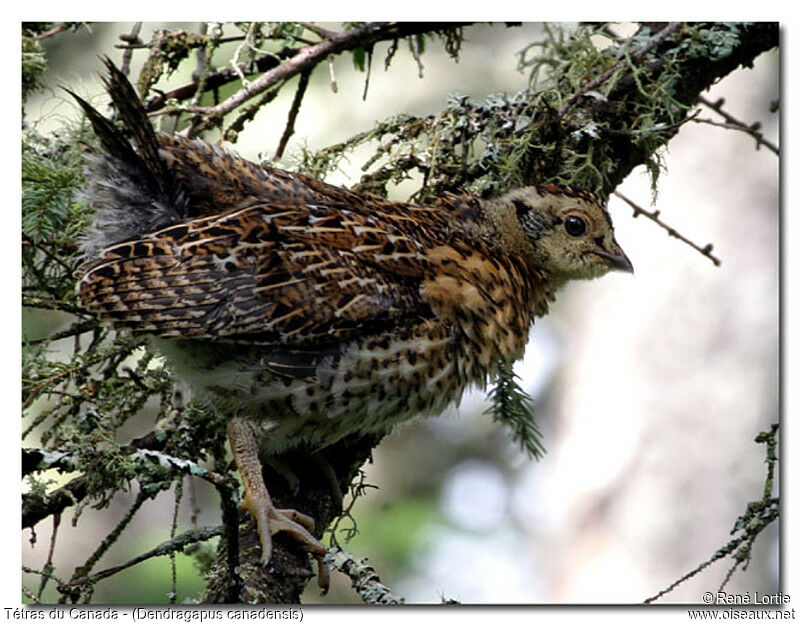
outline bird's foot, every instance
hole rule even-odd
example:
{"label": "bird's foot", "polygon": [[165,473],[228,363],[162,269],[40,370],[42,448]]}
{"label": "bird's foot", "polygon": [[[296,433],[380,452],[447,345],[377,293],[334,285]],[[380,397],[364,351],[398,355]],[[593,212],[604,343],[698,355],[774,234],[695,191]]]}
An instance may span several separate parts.
{"label": "bird's foot", "polygon": [[282,509],[275,507],[269,499],[254,497],[247,495],[242,507],[250,512],[255,521],[262,548],[262,562],[266,566],[271,558],[273,546],[272,537],[279,532],[284,532],[298,543],[316,559],[318,571],[318,585],[325,593],[329,586],[329,572],[323,560],[327,552],[327,548],[311,533],[314,529],[315,523],[313,518],[294,509]]}
{"label": "bird's foot", "polygon": [[236,417],[228,421],[228,435],[234,455],[244,487],[246,496],[242,507],[250,512],[256,524],[262,549],[262,560],[264,565],[269,563],[273,548],[272,536],[280,531],[288,534],[315,557],[318,564],[318,583],[323,592],[327,591],[329,580],[328,570],[322,561],[328,549],[312,534],[315,525],[314,518],[292,509],[280,509],[274,506],[263,479],[257,446],[249,423],[244,419]]}

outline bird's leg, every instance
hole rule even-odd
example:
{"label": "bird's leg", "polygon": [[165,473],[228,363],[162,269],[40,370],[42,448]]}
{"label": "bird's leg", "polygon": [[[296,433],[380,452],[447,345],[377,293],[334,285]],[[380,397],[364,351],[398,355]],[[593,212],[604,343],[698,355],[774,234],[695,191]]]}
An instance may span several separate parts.
{"label": "bird's leg", "polygon": [[312,462],[320,469],[329,485],[331,495],[334,506],[341,512],[343,499],[344,497],[335,472],[332,466],[324,456],[320,453],[312,453],[309,457]]}
{"label": "bird's leg", "polygon": [[296,494],[300,488],[300,480],[290,466],[285,462],[273,457],[269,457],[265,459],[265,463],[279,475],[284,478],[291,494]]}
{"label": "bird's leg", "polygon": [[236,464],[242,480],[245,492],[243,507],[249,511],[255,520],[262,548],[262,558],[265,566],[269,561],[272,553],[272,535],[281,531],[288,533],[315,557],[318,563],[318,581],[323,590],[327,588],[327,570],[322,562],[327,550],[323,544],[311,534],[314,528],[314,519],[309,516],[292,509],[279,509],[274,506],[263,479],[262,466],[258,457],[258,448],[249,422],[240,416],[228,420],[227,431]]}

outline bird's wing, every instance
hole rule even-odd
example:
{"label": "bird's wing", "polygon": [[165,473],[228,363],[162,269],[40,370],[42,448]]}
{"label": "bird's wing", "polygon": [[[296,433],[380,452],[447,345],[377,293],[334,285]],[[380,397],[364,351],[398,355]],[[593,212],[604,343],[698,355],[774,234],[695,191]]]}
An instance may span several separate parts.
{"label": "bird's wing", "polygon": [[83,306],[122,327],[163,337],[201,338],[292,346],[339,341],[355,333],[381,329],[401,318],[426,317],[432,314],[419,292],[427,270],[423,245],[408,233],[408,227],[382,213],[378,216],[325,205],[293,205],[261,204],[172,226],[146,236],[107,247],[97,259],[81,267],[78,291]]}

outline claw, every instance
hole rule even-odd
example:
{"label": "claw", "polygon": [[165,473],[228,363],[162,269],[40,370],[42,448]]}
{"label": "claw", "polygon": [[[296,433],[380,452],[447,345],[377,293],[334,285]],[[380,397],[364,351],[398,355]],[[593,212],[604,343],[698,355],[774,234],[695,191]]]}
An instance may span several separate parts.
{"label": "claw", "polygon": [[274,506],[268,492],[261,473],[262,468],[257,453],[257,447],[249,424],[245,419],[238,417],[228,421],[228,435],[246,494],[242,507],[250,512],[256,524],[262,549],[262,562],[266,566],[271,558],[273,545],[272,536],[278,532],[284,532],[288,534],[314,556],[318,564],[318,583],[325,593],[329,584],[329,575],[323,559],[328,550],[312,533],[316,524],[312,517],[292,509],[279,509]]}

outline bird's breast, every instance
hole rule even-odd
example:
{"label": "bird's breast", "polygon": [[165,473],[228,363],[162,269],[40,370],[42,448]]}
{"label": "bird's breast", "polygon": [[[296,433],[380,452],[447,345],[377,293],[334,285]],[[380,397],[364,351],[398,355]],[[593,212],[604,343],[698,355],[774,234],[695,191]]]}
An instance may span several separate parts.
{"label": "bird's breast", "polygon": [[451,246],[442,246],[429,251],[428,256],[436,268],[423,286],[423,297],[439,319],[457,328],[462,343],[458,350],[472,380],[477,380],[493,372],[494,364],[500,359],[515,360],[522,356],[534,315],[549,294],[532,280],[536,278],[508,258],[499,258],[477,251],[463,251]]}

